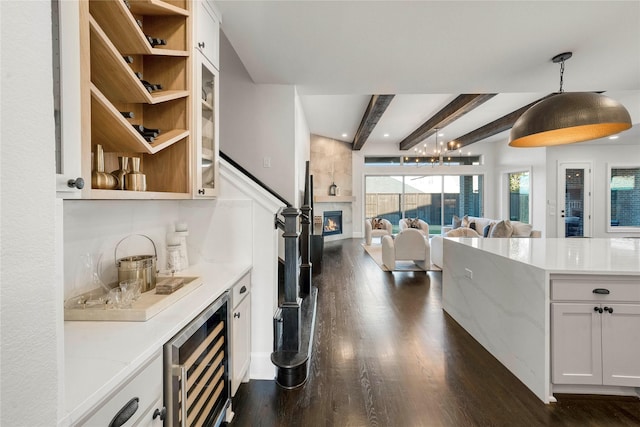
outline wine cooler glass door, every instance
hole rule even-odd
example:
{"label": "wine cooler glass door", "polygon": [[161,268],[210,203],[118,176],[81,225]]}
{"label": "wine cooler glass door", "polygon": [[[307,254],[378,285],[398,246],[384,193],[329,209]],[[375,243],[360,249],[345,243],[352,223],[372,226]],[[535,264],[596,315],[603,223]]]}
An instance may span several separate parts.
{"label": "wine cooler glass door", "polygon": [[218,88],[218,73],[215,69],[202,54],[198,52],[199,65],[198,76],[198,85],[201,89],[198,119],[197,129],[198,133],[197,138],[197,159],[196,164],[198,168],[196,172],[197,180],[195,195],[202,197],[216,196],[218,162],[217,145],[218,125],[217,121],[218,113],[218,97],[216,92]]}

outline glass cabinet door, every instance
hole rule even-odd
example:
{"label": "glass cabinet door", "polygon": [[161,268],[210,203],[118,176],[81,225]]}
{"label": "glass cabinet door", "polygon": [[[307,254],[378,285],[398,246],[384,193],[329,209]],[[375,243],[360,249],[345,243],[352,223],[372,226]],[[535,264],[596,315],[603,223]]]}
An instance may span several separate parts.
{"label": "glass cabinet door", "polygon": [[198,52],[198,71],[197,82],[200,89],[200,101],[196,110],[197,121],[196,132],[197,147],[196,152],[196,187],[193,195],[200,197],[211,197],[217,195],[217,184],[218,150],[217,146],[218,130],[217,126],[218,108],[218,72],[202,54]]}

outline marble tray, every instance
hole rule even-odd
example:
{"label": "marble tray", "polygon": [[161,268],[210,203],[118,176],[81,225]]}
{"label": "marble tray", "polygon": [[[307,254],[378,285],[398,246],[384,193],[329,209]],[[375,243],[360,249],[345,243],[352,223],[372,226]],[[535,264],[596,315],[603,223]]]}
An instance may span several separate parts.
{"label": "marble tray", "polygon": [[[120,309],[110,308],[105,308],[105,306],[99,306],[83,308],[64,309],[64,321],[146,321],[160,312],[204,283],[200,277],[193,277],[175,276],[184,279],[184,285],[173,293],[168,295],[156,294],[155,289],[141,294],[140,298],[132,303],[131,308]],[[165,276],[159,276],[157,280],[159,281],[165,278]]]}

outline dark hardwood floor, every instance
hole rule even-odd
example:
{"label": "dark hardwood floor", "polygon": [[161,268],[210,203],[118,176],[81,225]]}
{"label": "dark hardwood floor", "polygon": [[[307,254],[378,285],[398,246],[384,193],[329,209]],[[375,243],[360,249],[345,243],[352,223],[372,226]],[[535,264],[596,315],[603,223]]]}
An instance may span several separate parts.
{"label": "dark hardwood floor", "polygon": [[236,416],[230,426],[640,426],[640,400],[633,398],[559,395],[559,403],[545,405],[441,309],[441,273],[384,273],[365,252],[359,239],[325,243],[321,276],[314,276],[314,283],[319,289],[317,322],[310,378],[304,386],[295,390],[282,390],[272,381],[253,381],[241,385],[232,402]]}

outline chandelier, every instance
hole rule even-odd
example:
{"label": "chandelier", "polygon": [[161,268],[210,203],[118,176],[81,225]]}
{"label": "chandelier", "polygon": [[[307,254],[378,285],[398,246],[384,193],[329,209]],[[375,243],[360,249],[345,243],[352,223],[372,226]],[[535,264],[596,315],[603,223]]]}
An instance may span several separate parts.
{"label": "chandelier", "polygon": [[[443,141],[438,141],[438,137],[443,135],[439,133],[440,129],[435,128],[435,143],[432,150],[430,149],[427,142],[424,142],[423,147],[414,147],[414,156],[416,167],[421,164],[420,159],[426,159],[424,163],[429,164],[432,166],[441,165],[451,165],[451,157],[458,149],[458,154],[462,156],[462,151],[459,144],[455,147],[455,141],[451,141],[445,145]],[[409,161],[409,157],[405,157],[405,161]]]}

